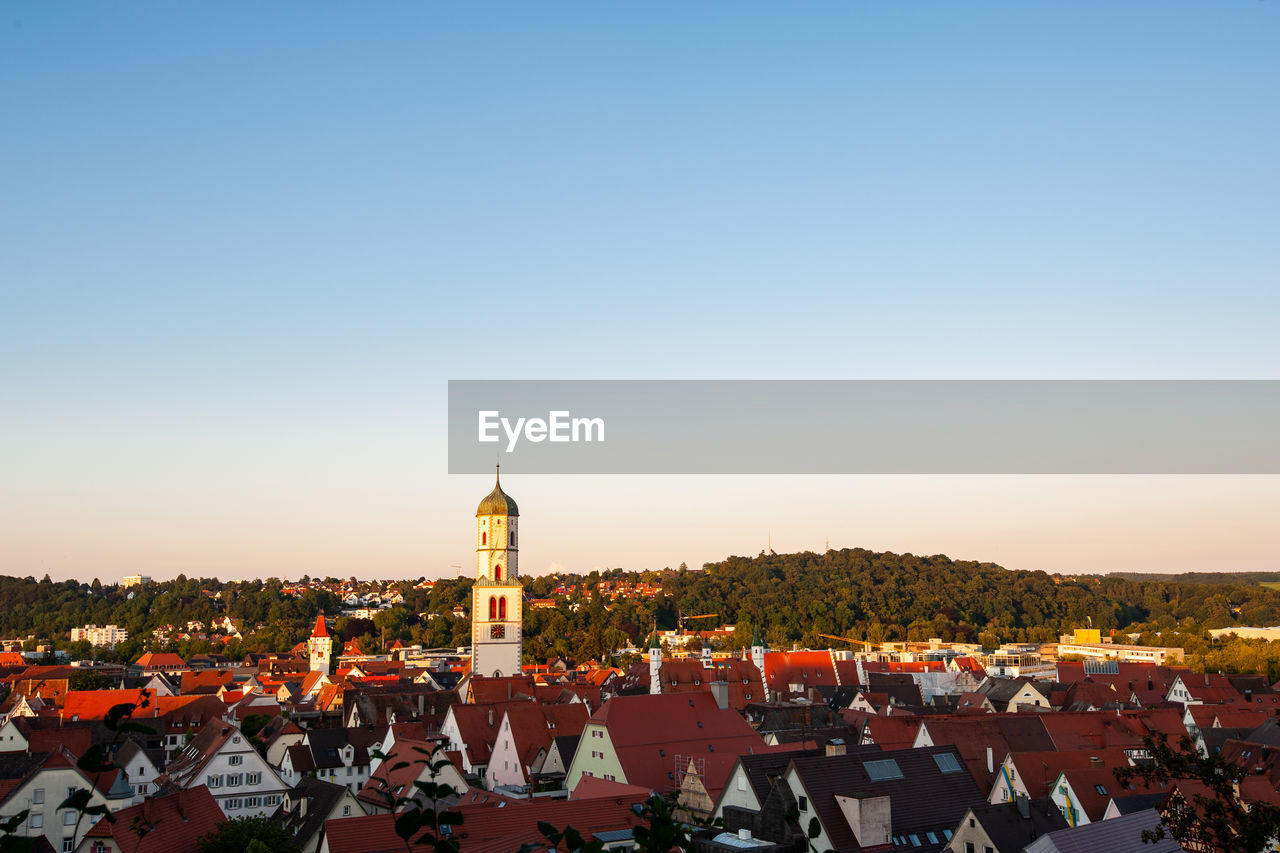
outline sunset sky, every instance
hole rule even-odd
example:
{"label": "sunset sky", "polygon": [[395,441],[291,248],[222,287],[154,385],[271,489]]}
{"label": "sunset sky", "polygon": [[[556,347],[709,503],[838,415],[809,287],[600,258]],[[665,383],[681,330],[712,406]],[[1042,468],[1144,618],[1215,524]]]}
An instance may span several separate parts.
{"label": "sunset sky", "polygon": [[[0,574],[115,580],[124,575],[420,577],[473,571],[473,515],[492,478],[446,474],[446,384],[449,379],[672,378],[1279,378],[1280,172],[1280,2],[797,4],[134,4],[7,2],[0,14]],[[1280,477],[535,477],[504,466],[503,485],[521,504],[521,570],[691,567],[729,555],[856,546],[1064,572],[1280,570]]]}

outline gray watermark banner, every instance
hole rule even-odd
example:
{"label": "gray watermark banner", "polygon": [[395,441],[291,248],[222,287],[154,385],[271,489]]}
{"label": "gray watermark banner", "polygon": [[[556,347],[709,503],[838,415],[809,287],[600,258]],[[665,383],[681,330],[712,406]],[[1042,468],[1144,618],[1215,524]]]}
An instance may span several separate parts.
{"label": "gray watermark banner", "polygon": [[1051,380],[1047,381],[749,380],[592,380],[504,381],[454,380],[449,382],[449,473],[488,473],[497,461],[522,474],[781,475],[854,474],[1280,474],[1280,380]]}

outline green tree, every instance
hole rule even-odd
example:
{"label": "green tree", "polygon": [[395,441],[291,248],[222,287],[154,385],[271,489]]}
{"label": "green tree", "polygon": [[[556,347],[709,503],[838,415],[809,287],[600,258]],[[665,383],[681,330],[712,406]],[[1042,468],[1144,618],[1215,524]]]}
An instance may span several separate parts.
{"label": "green tree", "polygon": [[1153,764],[1114,769],[1113,774],[1122,785],[1137,777],[1163,785],[1186,780],[1200,783],[1209,790],[1209,795],[1193,793],[1190,799],[1172,803],[1162,813],[1163,822],[1154,829],[1143,831],[1143,841],[1153,843],[1169,835],[1189,848],[1255,853],[1270,850],[1272,840],[1280,835],[1280,807],[1263,802],[1256,802],[1246,806],[1237,795],[1239,782],[1249,774],[1247,769],[1228,760],[1216,752],[1206,756],[1200,755],[1190,738],[1184,735],[1176,749],[1169,746],[1167,734],[1157,733],[1144,737],[1144,744],[1152,756]]}
{"label": "green tree", "polygon": [[222,823],[212,832],[198,840],[197,853],[246,853],[255,841],[276,853],[295,853],[298,849],[291,836],[282,828],[270,822],[266,816],[233,818]]}

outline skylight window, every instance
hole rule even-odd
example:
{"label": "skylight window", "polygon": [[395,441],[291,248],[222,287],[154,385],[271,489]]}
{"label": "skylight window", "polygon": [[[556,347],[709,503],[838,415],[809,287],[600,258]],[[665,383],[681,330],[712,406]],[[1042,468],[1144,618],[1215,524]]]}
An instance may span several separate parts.
{"label": "skylight window", "polygon": [[959,772],[962,768],[956,757],[953,753],[935,753],[933,758],[939,769],[943,774]]}
{"label": "skylight window", "polygon": [[869,778],[875,781],[901,779],[905,777],[895,759],[883,759],[863,762],[863,767]]}

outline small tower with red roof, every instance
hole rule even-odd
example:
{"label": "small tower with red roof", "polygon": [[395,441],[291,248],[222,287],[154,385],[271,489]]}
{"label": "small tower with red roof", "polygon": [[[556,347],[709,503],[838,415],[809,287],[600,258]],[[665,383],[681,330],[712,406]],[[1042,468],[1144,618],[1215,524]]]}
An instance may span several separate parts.
{"label": "small tower with red roof", "polygon": [[324,614],[322,610],[318,615],[315,626],[307,644],[311,670],[329,674],[333,640],[328,630],[324,618]]}

